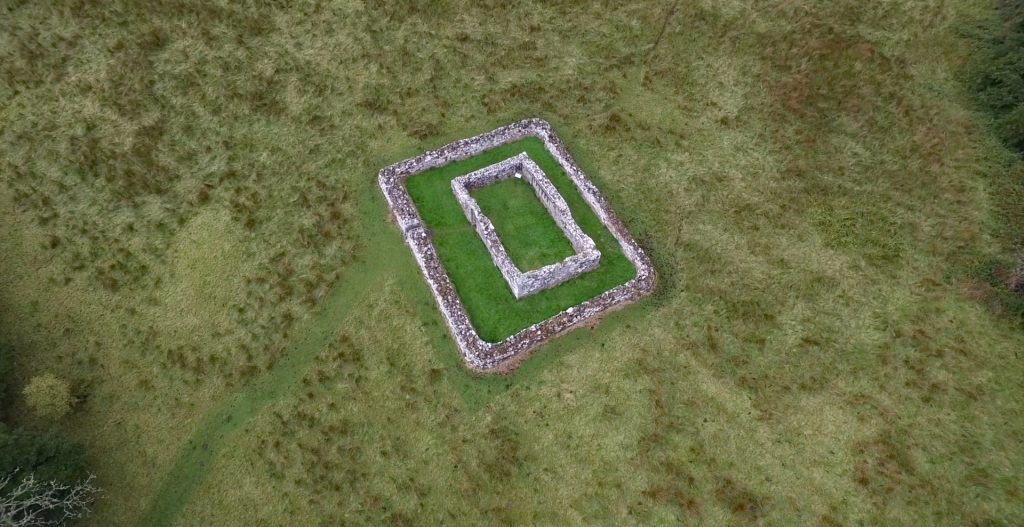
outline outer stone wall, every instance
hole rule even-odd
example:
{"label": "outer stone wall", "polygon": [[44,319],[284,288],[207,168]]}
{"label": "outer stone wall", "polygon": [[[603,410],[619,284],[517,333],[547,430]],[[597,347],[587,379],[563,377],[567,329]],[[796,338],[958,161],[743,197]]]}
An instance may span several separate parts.
{"label": "outer stone wall", "polygon": [[[538,346],[549,339],[582,325],[593,322],[604,313],[635,301],[653,291],[655,284],[655,273],[647,256],[584,173],[576,165],[547,122],[540,119],[527,119],[472,138],[461,140],[384,168],[379,172],[379,185],[447,323],[467,367],[479,372],[509,373]],[[624,254],[636,268],[636,275],[632,280],[526,328],[499,342],[486,342],[479,337],[439,258],[435,247],[404,184],[405,179],[432,168],[473,156],[493,147],[517,141],[528,136],[539,138],[576,187],[583,198],[618,242]]]}
{"label": "outer stone wall", "polygon": [[[524,152],[518,155],[464,176],[453,179],[451,186],[468,219],[482,239],[490,254],[493,261],[502,274],[516,298],[520,299],[545,289],[556,286],[595,268],[599,265],[601,255],[591,238],[584,233],[573,219],[568,205],[537,165]],[[482,211],[470,191],[511,177],[522,177],[530,184],[538,198],[549,212],[568,239],[576,253],[560,262],[527,272],[518,268],[510,258],[492,223]]]}

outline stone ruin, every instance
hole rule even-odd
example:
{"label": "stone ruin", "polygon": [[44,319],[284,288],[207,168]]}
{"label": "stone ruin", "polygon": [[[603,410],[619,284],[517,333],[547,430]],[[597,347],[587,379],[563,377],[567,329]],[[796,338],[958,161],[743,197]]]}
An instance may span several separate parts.
{"label": "stone ruin", "polygon": [[[655,273],[648,257],[585,174],[575,163],[548,123],[540,119],[526,119],[468,139],[460,140],[384,168],[379,173],[378,182],[395,219],[425,278],[467,366],[474,371],[488,373],[508,373],[541,344],[576,327],[596,322],[603,314],[631,303],[652,292],[655,286]],[[631,280],[526,328],[498,342],[484,341],[476,331],[438,255],[430,234],[404,184],[406,179],[436,167],[472,157],[492,148],[517,141],[527,137],[537,137],[564,171],[583,199],[617,241],[623,253],[636,269],[636,274]],[[556,192],[542,196],[546,187],[536,178],[530,183],[569,239],[577,253],[554,266],[564,265],[572,258],[584,261],[593,242],[581,232],[577,237],[572,230],[578,228],[569,215],[556,211],[566,202]],[[481,181],[511,177],[518,173],[529,179],[532,161],[514,156],[505,165],[499,163],[460,178],[468,178],[485,171]],[[489,222],[476,206],[475,212],[469,199],[460,202],[479,233]],[[538,281],[541,289],[558,285],[553,281],[576,270],[566,266],[564,271],[553,271]],[[472,179],[462,179],[461,186],[466,194],[475,184]],[[520,281],[520,292],[526,295],[532,285]],[[502,268],[502,273],[515,293],[516,287]],[[509,262],[510,267],[527,277],[530,273],[523,273]],[[495,249],[490,256],[497,262]],[[500,246],[500,240],[494,235],[493,240]],[[481,234],[486,244],[489,235]]]}
{"label": "stone ruin", "polygon": [[[468,219],[482,239],[494,263],[508,283],[516,299],[521,299],[545,289],[551,288],[594,269],[599,265],[601,256],[592,239],[581,230],[574,220],[568,205],[540,168],[524,153],[515,156],[464,176],[453,178],[451,185],[454,193]],[[491,221],[482,211],[470,191],[513,177],[522,178],[531,185],[537,197],[552,216],[569,241],[575,253],[562,261],[527,272],[522,271],[511,260]]]}

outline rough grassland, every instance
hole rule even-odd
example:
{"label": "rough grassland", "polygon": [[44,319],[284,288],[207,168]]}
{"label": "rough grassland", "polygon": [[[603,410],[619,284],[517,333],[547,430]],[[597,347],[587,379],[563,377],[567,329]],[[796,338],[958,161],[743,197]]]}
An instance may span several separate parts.
{"label": "rough grassland", "polygon": [[[667,525],[1018,525],[1024,523],[1024,405],[1021,322],[994,313],[962,292],[967,273],[988,258],[1008,255],[1021,229],[1007,200],[1022,174],[970,103],[960,76],[974,42],[963,37],[998,26],[987,1],[840,1],[534,3],[436,1],[290,3],[274,5],[179,2],[5,2],[0,8],[0,341],[13,347],[19,379],[49,370],[71,379],[82,402],[63,425],[86,443],[106,494],[87,525]],[[533,114],[547,119],[655,260],[661,286],[653,298],[544,347],[511,378],[478,378],[466,373],[374,183],[381,166]],[[356,306],[357,287],[381,287]]]}
{"label": "rough grassland", "polygon": [[472,195],[493,224],[512,260],[521,270],[528,271],[561,261],[575,253],[572,246],[551,215],[537,197],[529,183],[522,179],[511,178],[474,190]]}
{"label": "rough grassland", "polygon": [[[618,243],[585,202],[569,179],[537,139],[528,138],[515,143],[498,147],[468,159],[422,173],[407,180],[407,187],[426,225],[431,229],[439,255],[480,336],[486,340],[495,341],[500,340],[534,323],[542,321],[569,307],[580,303],[629,280],[635,275],[635,269],[622,253]],[[484,243],[467,219],[450,187],[451,180],[524,151],[540,167],[565,200],[580,228],[593,239],[603,258],[597,268],[557,287],[517,300],[493,263]],[[552,219],[548,235],[565,237]],[[536,213],[550,216],[542,205]]]}

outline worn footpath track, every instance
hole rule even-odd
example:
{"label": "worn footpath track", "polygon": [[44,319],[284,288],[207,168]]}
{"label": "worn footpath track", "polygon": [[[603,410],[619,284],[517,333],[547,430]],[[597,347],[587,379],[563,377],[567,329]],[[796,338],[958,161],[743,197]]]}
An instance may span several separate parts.
{"label": "worn footpath track", "polygon": [[396,233],[387,231],[391,226],[375,217],[364,215],[367,225],[364,239],[368,242],[362,254],[346,270],[338,284],[331,290],[320,309],[303,323],[291,348],[273,368],[244,387],[209,413],[180,453],[157,493],[138,523],[140,527],[169,527],[173,525],[213,465],[222,446],[266,406],[288,393],[301,379],[315,359],[355,308],[365,301],[368,292],[381,285],[402,260],[409,257]]}

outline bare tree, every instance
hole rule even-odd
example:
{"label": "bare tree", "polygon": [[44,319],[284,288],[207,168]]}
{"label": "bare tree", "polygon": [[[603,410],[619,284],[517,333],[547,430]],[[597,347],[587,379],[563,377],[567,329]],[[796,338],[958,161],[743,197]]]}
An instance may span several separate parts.
{"label": "bare tree", "polygon": [[82,518],[90,513],[90,507],[100,490],[94,486],[95,475],[91,475],[86,479],[75,484],[69,485],[54,481],[37,481],[32,474],[27,475],[17,485],[13,485],[18,470],[0,477],[0,527],[44,527],[65,525],[67,521]]}

